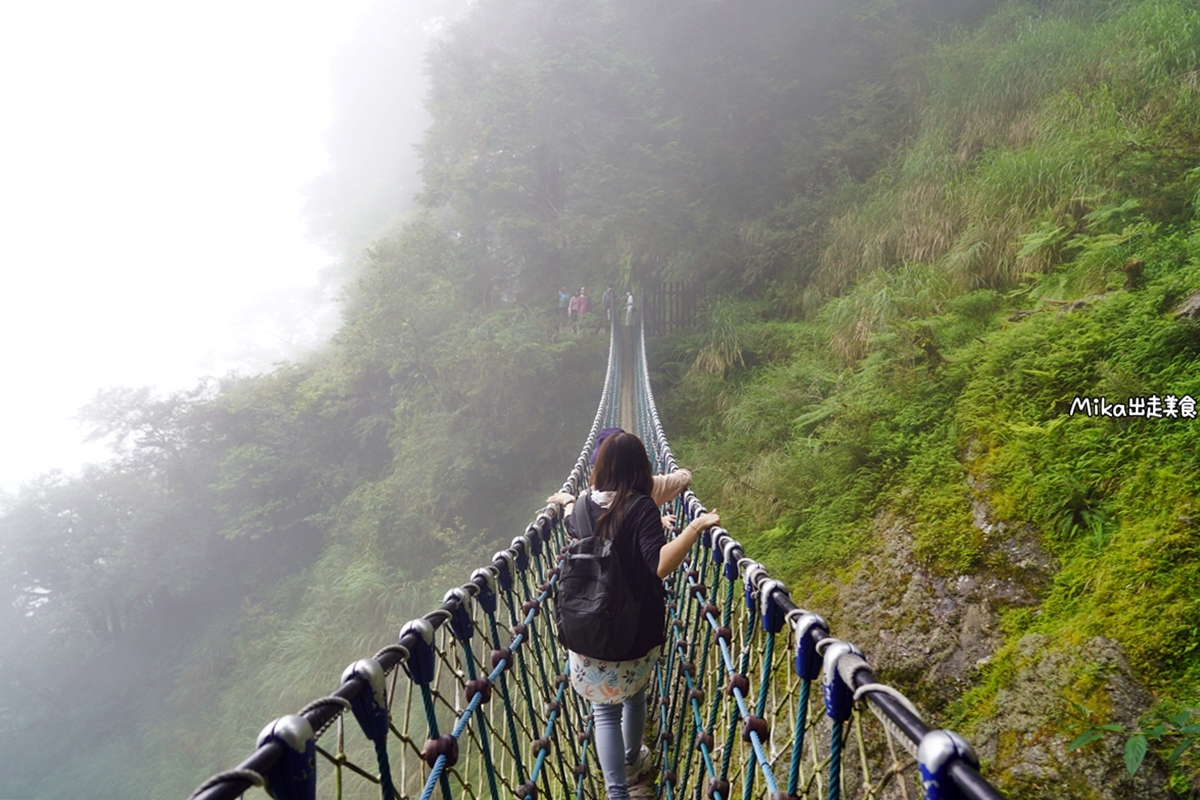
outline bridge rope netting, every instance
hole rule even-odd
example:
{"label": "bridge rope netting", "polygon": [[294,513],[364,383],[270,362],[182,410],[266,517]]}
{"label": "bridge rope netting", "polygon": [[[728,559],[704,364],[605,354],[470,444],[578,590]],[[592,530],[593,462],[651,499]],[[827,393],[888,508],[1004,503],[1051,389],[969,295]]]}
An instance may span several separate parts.
{"label": "bridge rope netting", "polygon": [[[568,654],[556,639],[552,611],[560,554],[567,541],[561,506],[551,505],[464,585],[448,590],[440,607],[402,627],[398,643],[348,665],[335,692],[265,726],[253,753],[232,770],[215,775],[195,790],[189,800],[227,800],[260,786],[277,800],[306,800],[317,797],[499,800],[503,798],[603,800],[605,791],[594,749],[590,706],[570,689]],[[641,786],[641,797],[786,800],[1002,798],[978,773],[978,761],[969,744],[953,732],[930,729],[902,693],[878,682],[859,648],[833,637],[824,618],[795,606],[786,588],[719,525],[704,533],[678,571],[667,577],[668,636],[648,692],[648,744],[655,754],[657,782]],[[659,474],[677,469],[654,403],[645,356],[644,329],[613,325],[604,389],[590,432],[562,491],[576,496],[588,486],[591,453],[602,428],[620,425],[641,437]],[[690,488],[665,508],[683,525],[706,511]]]}

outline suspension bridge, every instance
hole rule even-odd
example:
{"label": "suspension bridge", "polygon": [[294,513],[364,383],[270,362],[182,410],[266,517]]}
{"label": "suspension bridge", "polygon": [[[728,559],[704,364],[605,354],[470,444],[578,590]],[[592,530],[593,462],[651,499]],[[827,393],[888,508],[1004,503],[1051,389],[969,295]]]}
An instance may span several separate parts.
{"label": "suspension bridge", "polygon": [[[230,800],[260,787],[277,800],[307,800],[314,797],[444,800],[546,799],[604,800],[605,792],[594,750],[589,706],[569,689],[567,652],[555,640],[552,609],[559,554],[567,540],[560,507],[542,509],[526,530],[460,586],[449,588],[440,607],[403,626],[397,643],[348,665],[333,693],[266,725],[249,756],[233,769],[210,777],[188,800]],[[859,647],[836,638],[821,615],[796,607],[783,583],[775,579],[723,528],[707,531],[676,573],[665,579],[668,595],[668,639],[650,687],[647,742],[656,755],[657,779],[650,789],[654,798],[724,800],[873,798],[879,800],[991,800],[1004,797],[982,777],[972,746],[954,732],[931,729],[900,691],[878,682]],[[601,428],[617,425],[641,437],[659,474],[677,469],[655,406],[646,365],[644,328],[613,325],[605,383],[592,428],[562,491],[578,495],[590,478],[589,458]],[[689,489],[669,505],[682,524],[705,512],[700,499]]]}

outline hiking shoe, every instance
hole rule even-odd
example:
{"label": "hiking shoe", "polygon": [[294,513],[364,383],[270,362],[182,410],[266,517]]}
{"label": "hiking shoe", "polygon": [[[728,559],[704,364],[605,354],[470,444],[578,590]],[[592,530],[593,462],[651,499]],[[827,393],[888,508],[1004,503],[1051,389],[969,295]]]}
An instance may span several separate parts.
{"label": "hiking shoe", "polygon": [[625,772],[627,784],[632,784],[636,782],[643,776],[650,772],[653,767],[652,760],[652,754],[649,748],[643,743],[637,756],[633,763],[625,765]]}

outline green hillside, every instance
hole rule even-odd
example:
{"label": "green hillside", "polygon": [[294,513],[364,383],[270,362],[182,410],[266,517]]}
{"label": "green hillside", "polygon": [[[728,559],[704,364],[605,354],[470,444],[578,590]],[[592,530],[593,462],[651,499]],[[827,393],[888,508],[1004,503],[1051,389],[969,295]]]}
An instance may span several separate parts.
{"label": "green hillside", "polygon": [[[845,178],[825,196],[818,248],[771,288],[711,307],[709,333],[664,349],[677,451],[694,466],[702,493],[734,519],[746,542],[849,638],[882,646],[867,649],[895,682],[918,681],[917,697],[983,747],[1002,785],[1023,797],[1163,796],[1162,780],[1185,796],[1198,771],[1189,750],[1169,768],[1165,761],[1195,734],[1176,731],[1196,706],[1200,608],[1195,600],[1198,431],[1194,411],[1166,413],[1164,400],[1199,396],[1200,325],[1175,311],[1200,287],[1197,211],[1198,14],[1188,3],[1005,4],[974,31],[941,42],[910,69],[912,131],[883,167],[861,182]],[[1073,738],[1099,724],[1151,732],[1149,763],[1128,783],[1121,732],[1068,753]],[[717,349],[728,354],[718,369],[700,357]],[[915,655],[887,648],[926,643]],[[1103,416],[1102,404],[1122,406],[1115,416]]]}

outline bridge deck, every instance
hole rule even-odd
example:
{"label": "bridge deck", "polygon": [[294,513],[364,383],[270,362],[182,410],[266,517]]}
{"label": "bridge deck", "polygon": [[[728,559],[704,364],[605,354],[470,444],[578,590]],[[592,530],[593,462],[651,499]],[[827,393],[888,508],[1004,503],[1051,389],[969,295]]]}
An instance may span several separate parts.
{"label": "bridge deck", "polygon": [[[621,367],[619,403],[619,425],[623,430],[632,432],[636,430],[636,417],[634,401],[634,356],[631,335],[625,335],[621,337],[622,355],[620,361]],[[626,333],[630,332],[627,327]]]}

